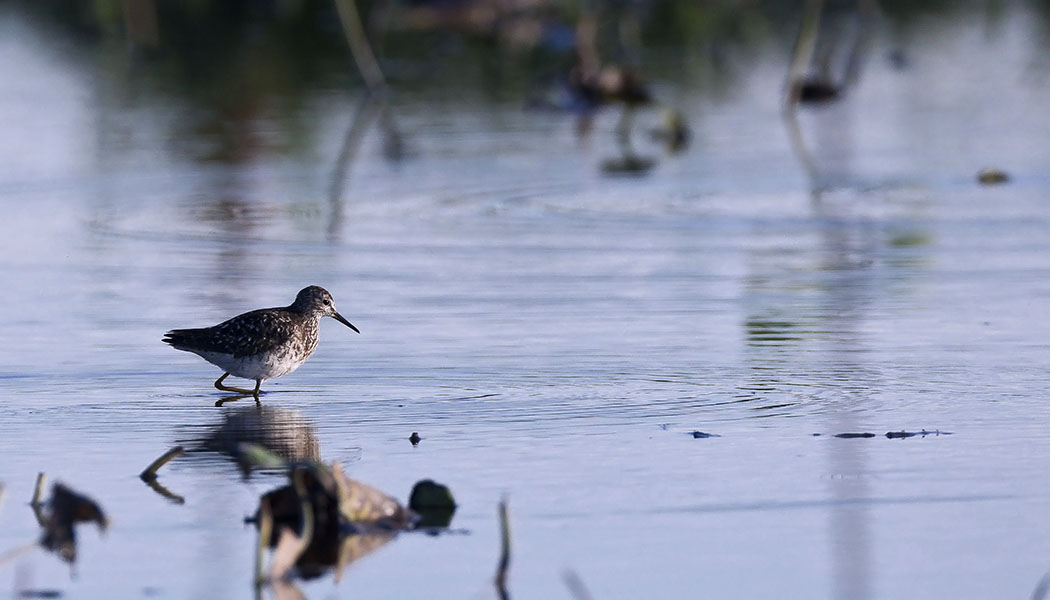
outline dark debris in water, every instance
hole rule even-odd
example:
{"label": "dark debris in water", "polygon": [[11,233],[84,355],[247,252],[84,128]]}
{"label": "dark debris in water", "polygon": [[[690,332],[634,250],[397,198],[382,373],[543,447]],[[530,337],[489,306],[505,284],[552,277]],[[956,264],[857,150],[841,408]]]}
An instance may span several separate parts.
{"label": "dark debris in water", "polygon": [[160,468],[169,462],[173,459],[185,454],[185,449],[181,446],[175,446],[167,451],[155,460],[139,475],[140,479],[144,482],[152,489],[163,497],[176,504],[185,504],[185,498],[171,491],[159,482],[157,472]]}
{"label": "dark debris in water", "polygon": [[637,156],[632,154],[628,154],[618,158],[611,158],[602,162],[601,169],[602,173],[606,175],[617,176],[640,176],[648,174],[656,164],[655,159],[648,157]]}
{"label": "dark debris in water", "polygon": [[416,528],[447,528],[450,524],[457,506],[448,487],[428,479],[419,481],[414,485],[409,498],[409,508],[421,517]]}
{"label": "dark debris in water", "polygon": [[917,436],[925,437],[929,435],[939,436],[942,435],[952,435],[951,432],[937,430],[929,431],[924,429],[917,432],[910,432],[902,430],[895,432],[886,432],[885,437],[892,439],[900,439]]}
{"label": "dark debris in water", "polygon": [[716,438],[721,436],[717,434],[704,432],[696,430],[690,433],[694,439],[699,439]]}
{"label": "dark debris in water", "polygon": [[1007,172],[1000,169],[992,168],[985,168],[980,171],[977,176],[978,182],[983,185],[993,185],[1007,183],[1010,178]]}
{"label": "dark debris in water", "polygon": [[[260,499],[260,508],[253,520],[260,528],[260,547],[269,546],[274,548],[269,581],[283,580],[293,567],[299,576],[306,579],[318,577],[331,568],[335,569],[337,578],[346,565],[386,544],[401,530],[411,529],[419,518],[413,511],[402,506],[394,499],[377,489],[346,477],[337,462],[326,465],[317,461],[295,461],[287,464],[289,484],[264,494]],[[256,446],[250,454],[264,455],[267,450]]]}
{"label": "dark debris in water", "polygon": [[18,597],[25,599],[44,599],[59,598],[63,596],[63,591],[56,589],[26,589],[18,592]]}
{"label": "dark debris in water", "polygon": [[76,560],[76,548],[75,525],[84,522],[95,522],[103,532],[108,527],[108,521],[101,508],[94,500],[76,492],[58,481],[52,486],[51,497],[43,508],[38,505],[32,506],[45,531],[40,541],[42,547],[57,554],[64,560],[71,563]]}
{"label": "dark debris in water", "polygon": [[[937,436],[944,435],[952,435],[951,432],[936,430],[927,430],[924,429],[914,432],[904,430],[887,432],[883,436],[889,439],[900,439],[918,436],[923,437],[931,435]],[[877,434],[870,432],[846,432],[836,434],[832,437],[847,439],[870,438],[878,437]],[[817,433],[813,436],[820,436],[821,434]]]}
{"label": "dark debris in water", "polygon": [[417,432],[412,432],[409,438],[410,443],[414,446],[417,446],[422,439]]}

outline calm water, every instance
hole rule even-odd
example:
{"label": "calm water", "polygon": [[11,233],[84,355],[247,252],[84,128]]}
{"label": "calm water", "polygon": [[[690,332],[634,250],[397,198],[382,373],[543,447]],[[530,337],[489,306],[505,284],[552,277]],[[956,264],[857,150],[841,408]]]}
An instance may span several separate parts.
{"label": "calm water", "polygon": [[[197,448],[232,415],[255,409],[244,401],[216,408],[215,367],[159,343],[168,328],[209,325],[247,309],[287,304],[304,284],[325,285],[362,335],[327,320],[317,354],[296,373],[265,385],[264,403],[314,431],[324,459],[342,461],[350,475],[405,500],[414,481],[430,477],[450,486],[460,506],[451,536],[406,534],[349,567],[338,584],[330,576],[298,585],[307,598],[490,597],[499,544],[497,502],[509,498],[513,530],[512,597],[570,597],[562,572],[574,570],[595,597],[1027,598],[1050,567],[1050,442],[1045,433],[1050,368],[1050,65],[1038,20],[1019,8],[988,22],[982,13],[930,21],[906,38],[879,37],[860,87],[843,104],[801,112],[799,126],[817,171],[811,179],[794,152],[777,104],[788,57],[774,45],[743,61],[731,83],[713,95],[688,76],[656,86],[685,112],[695,135],[687,152],[670,158],[643,135],[658,115],[641,115],[635,149],[660,161],[646,177],[603,177],[600,164],[615,155],[615,110],[600,115],[589,138],[577,138],[573,116],[521,111],[521,100],[492,100],[481,90],[437,87],[391,95],[391,110],[408,154],[401,162],[384,159],[385,135],[372,123],[335,199],[329,193],[340,149],[361,96],[336,86],[313,91],[290,108],[271,98],[229,115],[162,92],[143,75],[149,65],[112,67],[111,49],[62,44],[14,11],[0,11],[0,282],[0,393],[2,397],[0,553],[39,535],[27,502],[38,470],[95,497],[114,521],[105,537],[83,526],[75,574],[55,556],[36,551],[0,568],[2,598],[24,589],[60,590],[67,597],[249,598],[255,531],[241,522],[279,477],[241,478],[234,462],[218,452],[195,452],[163,468],[160,482],[186,500],[174,505],[143,485],[136,474],[175,443]],[[982,188],[974,177],[986,165],[1008,170],[1011,183]],[[953,434],[891,441],[883,432],[926,428]],[[885,56],[903,47],[907,64],[898,69]],[[867,431],[876,438],[836,439],[834,433]],[[414,449],[406,438],[415,430],[425,439]],[[694,440],[694,429],[721,436]]]}

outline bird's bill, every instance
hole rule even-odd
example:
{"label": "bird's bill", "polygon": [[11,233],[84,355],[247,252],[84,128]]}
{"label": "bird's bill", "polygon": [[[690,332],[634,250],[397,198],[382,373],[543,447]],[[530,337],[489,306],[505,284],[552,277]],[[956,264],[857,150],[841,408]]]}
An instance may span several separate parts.
{"label": "bird's bill", "polygon": [[359,329],[352,324],[338,313],[333,313],[331,316],[338,321],[356,332],[360,334]]}

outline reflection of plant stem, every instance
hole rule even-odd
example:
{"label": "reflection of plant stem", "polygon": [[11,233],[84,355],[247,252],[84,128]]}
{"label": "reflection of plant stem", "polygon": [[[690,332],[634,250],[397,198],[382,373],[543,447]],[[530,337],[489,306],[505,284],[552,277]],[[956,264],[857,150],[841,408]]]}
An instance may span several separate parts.
{"label": "reflection of plant stem", "polygon": [[617,134],[617,138],[625,155],[629,156],[633,154],[631,147],[631,132],[633,123],[634,111],[634,107],[629,104],[625,104],[616,129]]}
{"label": "reflection of plant stem", "polygon": [[384,110],[386,102],[385,96],[378,96],[368,95],[363,100],[353,118],[345,136],[333,173],[329,197],[333,207],[338,206],[341,201],[347,174],[359,148],[365,132],[379,111]]}
{"label": "reflection of plant stem", "polygon": [[870,49],[874,35],[874,26],[873,21],[878,17],[880,10],[877,0],[858,0],[858,32],[855,37],[855,42],[851,50],[847,61],[842,84],[843,88],[852,87],[859,79],[861,67]]}
{"label": "reflection of plant stem", "polygon": [[37,541],[32,541],[13,548],[0,555],[0,570],[8,563],[22,555],[32,550],[38,546]]}
{"label": "reflection of plant stem", "polygon": [[576,600],[591,600],[592,597],[582,580],[574,570],[566,569],[563,573],[563,580],[568,588],[572,597]]}
{"label": "reflection of plant stem", "polygon": [[499,513],[501,529],[501,553],[496,576],[495,581],[498,594],[501,600],[509,600],[509,595],[506,588],[506,578],[509,567],[510,559],[510,550],[511,538],[507,502],[504,498],[499,505]]}
{"label": "reflection of plant stem", "polygon": [[796,112],[790,111],[783,114],[785,124],[793,152],[801,163],[809,179],[812,188],[816,188],[818,174],[815,163],[805,144]]}
{"label": "reflection of plant stem", "polygon": [[156,478],[151,479],[144,479],[144,482],[153,490],[160,495],[176,504],[180,505],[185,503],[185,499],[183,496],[176,494],[161,484],[159,482]]}

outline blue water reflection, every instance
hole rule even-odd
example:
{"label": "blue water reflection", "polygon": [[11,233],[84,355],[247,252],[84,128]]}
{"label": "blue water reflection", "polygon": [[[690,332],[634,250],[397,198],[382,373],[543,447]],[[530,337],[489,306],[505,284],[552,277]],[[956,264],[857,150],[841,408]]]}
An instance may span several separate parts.
{"label": "blue water reflection", "polygon": [[[75,578],[53,557],[35,553],[0,571],[0,587],[56,588],[76,597],[250,597],[254,532],[242,524],[275,478],[243,479],[235,463],[217,452],[201,452],[166,466],[161,481],[186,500],[174,505],[135,477],[157,455],[175,444],[202,440],[244,406],[215,407],[214,368],[159,343],[172,326],[213,323],[252,308],[279,305],[306,284],[324,285],[363,334],[345,337],[323,324],[319,350],[303,368],[268,385],[264,405],[301,416],[322,459],[342,461],[350,475],[405,500],[413,482],[428,477],[450,485],[460,504],[455,523],[471,535],[402,537],[352,567],[336,589],[329,578],[302,585],[307,596],[403,597],[425,588],[434,598],[490,594],[498,547],[497,501],[508,494],[514,531],[513,596],[565,596],[560,572],[571,567],[596,597],[886,597],[904,590],[917,597],[1025,597],[1050,566],[1049,443],[1044,435],[1050,257],[1048,73],[1029,8],[1010,5],[994,23],[964,11],[907,31],[882,33],[859,86],[838,104],[799,111],[798,130],[812,163],[804,166],[781,117],[785,49],[774,40],[757,45],[719,85],[685,67],[657,91],[677,99],[694,132],[689,150],[669,157],[656,142],[638,137],[639,150],[660,159],[645,177],[605,177],[600,167],[615,149],[616,111],[596,112],[590,138],[577,135],[575,115],[536,114],[475,82],[393,90],[384,107],[370,107],[332,64],[314,84],[248,97],[249,80],[233,79],[218,101],[164,89],[172,81],[117,48],[62,37],[14,7],[0,11],[0,199],[1,382],[4,421],[0,552],[36,537],[36,524],[22,505],[39,470],[93,495],[114,521],[108,535],[83,534]],[[974,175],[988,164],[1011,172],[1006,186],[979,187]],[[948,430],[954,435],[886,440],[885,431]],[[907,68],[884,57],[896,45],[907,46]],[[833,433],[866,431],[874,438],[838,440]],[[653,126],[659,114],[639,112],[640,127]],[[694,440],[697,428],[721,437]]]}

